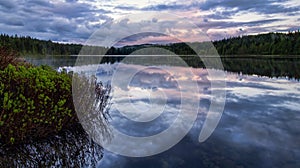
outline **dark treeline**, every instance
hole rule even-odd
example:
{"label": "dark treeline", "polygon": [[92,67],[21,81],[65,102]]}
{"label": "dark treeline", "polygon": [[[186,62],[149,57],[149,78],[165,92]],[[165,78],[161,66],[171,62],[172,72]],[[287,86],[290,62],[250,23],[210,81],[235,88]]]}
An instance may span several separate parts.
{"label": "dark treeline", "polygon": [[214,42],[215,47],[220,55],[300,55],[300,34],[299,30],[295,32],[290,32],[286,34],[282,33],[272,33],[257,35],[253,35],[240,37],[236,37],[219,41]]}
{"label": "dark treeline", "polygon": [[75,54],[79,53],[82,47],[82,45],[78,44],[62,44],[53,42],[49,40],[47,40],[49,41],[36,39],[28,36],[24,37],[18,37],[17,35],[13,36],[10,36],[5,34],[1,34],[0,37],[0,46],[8,47],[9,48],[17,52],[22,55],[68,55]]}
{"label": "dark treeline", "polygon": [[[300,55],[300,32],[298,31],[286,33],[272,33],[229,38],[213,42],[213,43],[220,56],[231,55]],[[66,44],[56,43],[49,40],[48,41],[35,39],[28,36],[24,37],[12,36],[1,34],[0,37],[0,46],[5,46],[17,51],[22,55],[78,55],[84,45],[78,44]],[[156,47],[165,49],[179,55],[195,55],[194,51],[188,46],[190,45],[206,47],[213,47],[206,42],[204,43],[176,43],[164,45],[152,44],[146,44],[129,46],[119,47],[111,47],[110,49],[103,47],[90,47],[90,54],[93,55],[101,54],[114,55],[128,55],[143,48]],[[138,53],[143,55],[143,51]],[[148,50],[146,54],[150,54]]]}
{"label": "dark treeline", "polygon": [[[144,65],[161,65],[182,66],[186,66],[181,62],[184,61],[189,67],[200,68],[206,68],[221,69],[227,71],[241,73],[250,75],[255,74],[260,76],[277,77],[286,77],[290,79],[300,79],[300,58],[298,57],[262,57],[221,57],[222,65],[224,67],[214,66],[213,64],[218,58],[201,58],[197,56],[184,56],[179,59],[176,57],[165,56],[153,57],[147,57],[135,56],[125,57],[121,56],[119,57],[105,57],[102,59],[102,63],[110,62],[110,63],[123,61],[121,62],[126,63]],[[202,59],[206,59],[206,61],[211,61],[211,63],[205,65]]]}
{"label": "dark treeline", "polygon": [[[252,35],[240,37],[235,37],[221,40],[213,42],[213,45],[216,49],[219,55],[223,56],[232,55],[294,55],[300,55],[300,31],[284,33],[270,33],[266,34]],[[165,45],[147,45],[127,46],[117,49],[113,49],[115,55],[127,55],[138,49],[147,48],[148,46],[162,48],[166,49],[176,54],[181,55],[195,55],[194,51],[189,46],[201,47],[205,50],[209,50],[212,46],[207,42],[203,43],[177,43]]]}
{"label": "dark treeline", "polygon": [[[128,55],[136,60],[133,55],[168,55],[170,52],[179,55],[196,55],[190,46],[198,47],[199,54],[216,53],[212,50],[216,48],[219,54],[225,70],[235,72],[241,72],[245,74],[254,74],[273,77],[282,77],[280,76],[299,79],[300,77],[300,57],[296,55],[300,55],[300,31],[285,33],[272,33],[239,37],[236,37],[213,42],[213,46],[211,42],[195,43],[177,43],[164,45],[154,44],[146,44],[120,47],[120,48],[115,47],[107,48],[103,47],[87,46],[84,47],[79,44],[63,44],[40,40],[29,37],[20,37],[16,36],[0,35],[0,46],[4,46],[9,47],[23,55],[29,56],[32,55],[37,55],[41,56],[46,55],[76,55],[80,52],[86,55],[120,55],[120,57],[104,57],[101,62],[117,62],[124,61],[123,58]],[[182,59],[190,66],[194,67],[209,68],[204,65],[201,59],[194,56],[187,57],[183,56]],[[167,64],[175,61],[170,61],[169,58],[158,57],[154,57],[150,59],[156,63]],[[145,61],[140,58],[142,62],[147,63],[150,58],[143,58],[147,60]],[[72,62],[76,61],[75,57]]]}

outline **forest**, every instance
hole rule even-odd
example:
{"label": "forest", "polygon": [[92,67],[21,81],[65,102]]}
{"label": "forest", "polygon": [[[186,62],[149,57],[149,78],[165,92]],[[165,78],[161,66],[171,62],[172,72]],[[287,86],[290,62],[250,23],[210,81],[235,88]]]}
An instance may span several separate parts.
{"label": "forest", "polygon": [[[300,55],[300,32],[298,31],[286,33],[272,33],[234,37],[217,41],[213,41],[213,44],[220,56],[235,55],[296,55]],[[79,44],[63,44],[55,42],[36,39],[28,36],[24,37],[15,36],[11,36],[4,34],[0,34],[0,46],[4,46],[18,52],[21,56],[30,55],[78,55],[83,45]],[[154,47],[163,48],[179,55],[195,55],[194,51],[188,45],[196,45],[200,43],[172,43],[164,45],[154,44],[145,44],[128,46],[107,48],[99,46],[100,47],[90,46],[94,51],[107,50],[106,55],[128,55],[135,51],[143,48]],[[91,52],[92,55],[97,55],[97,52]],[[208,42],[202,42],[201,45]]]}
{"label": "forest", "polygon": [[[198,51],[198,55],[202,55],[213,53],[217,50],[223,64],[224,70],[234,72],[246,74],[254,74],[262,76],[277,77],[286,77],[300,80],[300,34],[299,30],[294,32],[284,33],[272,33],[230,38],[212,42],[192,43],[175,43],[163,45],[159,44],[146,44],[118,47],[107,48],[99,46],[84,46],[80,44],[64,44],[32,38],[28,36],[26,37],[10,36],[3,34],[0,35],[0,47],[9,49],[18,53],[22,57],[37,57],[42,58],[48,56],[65,56],[82,54],[81,50],[83,46],[85,50],[84,55],[103,55],[104,52],[107,56],[102,59],[102,62],[111,62],[109,63],[124,61],[125,55],[131,55],[130,58],[137,60],[135,55],[164,55],[170,53],[170,52],[181,56],[181,57],[190,67],[211,68],[215,67],[205,67],[202,61],[191,48],[190,46],[196,47]],[[161,56],[150,58],[154,61],[163,65],[169,65],[169,58]],[[76,57],[70,57],[73,65],[76,60]],[[163,50],[157,50],[154,48],[159,48]],[[110,57],[109,55],[115,55],[114,57]],[[149,57],[145,60],[150,61]],[[140,56],[139,59],[143,60]]]}
{"label": "forest", "polygon": [[51,40],[45,41],[47,40],[41,40],[27,36],[26,37],[22,36],[20,37],[16,35],[14,36],[10,36],[5,34],[1,34],[0,37],[0,46],[8,48],[13,50],[17,52],[22,56],[29,55],[65,55],[78,54],[82,47],[82,45],[78,44],[63,44],[52,42]]}
{"label": "forest", "polygon": [[215,47],[220,55],[300,55],[300,34],[299,30],[295,32],[290,32],[286,34],[284,33],[271,33],[265,34],[255,35],[240,37],[236,37],[214,42]]}

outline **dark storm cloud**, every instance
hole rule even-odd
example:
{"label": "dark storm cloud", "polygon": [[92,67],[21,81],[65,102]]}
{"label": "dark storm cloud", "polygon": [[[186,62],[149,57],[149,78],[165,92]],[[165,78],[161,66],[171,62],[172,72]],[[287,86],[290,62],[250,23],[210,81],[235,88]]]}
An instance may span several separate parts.
{"label": "dark storm cloud", "polygon": [[[212,19],[219,20],[226,19],[230,19],[230,15],[223,15],[215,13],[216,14],[213,14],[205,16],[207,20]],[[233,12],[227,12],[231,14]]]}
{"label": "dark storm cloud", "polygon": [[236,27],[238,29],[240,27],[246,26],[253,27],[258,27],[263,24],[271,23],[279,21],[281,21],[281,19],[272,19],[262,20],[246,22],[231,22],[225,21],[219,20],[221,21],[216,21],[210,22],[209,19],[204,19],[202,22],[197,24],[198,27],[205,30],[209,29],[213,27],[214,28],[222,29],[226,30],[227,28],[231,28]]}
{"label": "dark storm cloud", "polygon": [[133,10],[141,10],[139,8],[132,6],[125,6],[122,5],[114,7],[116,9],[124,10],[128,11]]}
{"label": "dark storm cloud", "polygon": [[299,10],[299,6],[297,7],[285,7],[279,3],[274,3],[277,2],[285,2],[287,1],[277,0],[250,0],[252,1],[246,0],[219,0],[215,1],[206,1],[198,7],[203,10],[208,10],[213,9],[217,7],[223,7],[227,9],[231,9],[236,8],[240,11],[244,11],[251,10],[256,12],[269,14],[274,13],[283,13],[295,11]]}
{"label": "dark storm cloud", "polygon": [[[112,18],[102,15],[109,12],[102,9],[96,9],[87,3],[79,3],[78,1],[74,0],[63,2],[56,1],[52,3],[44,0],[23,0],[19,1],[5,1],[7,2],[0,1],[0,14],[7,17],[0,18],[0,27],[2,31],[1,33],[25,35],[29,35],[38,38],[47,40],[48,39],[62,41],[73,41],[84,42],[94,30],[100,26],[95,24],[89,24],[92,22],[99,22],[99,20],[109,20]],[[18,29],[14,27],[18,25]]]}
{"label": "dark storm cloud", "polygon": [[49,7],[53,6],[49,1],[39,0],[28,0],[25,2],[29,5],[27,6],[32,6],[30,5],[35,6],[47,6]]}
{"label": "dark storm cloud", "polygon": [[1,24],[5,23],[6,25],[13,26],[24,26],[24,25],[23,21],[21,17],[13,16],[9,16],[7,17],[0,17],[0,23],[3,23]]}
{"label": "dark storm cloud", "polygon": [[95,14],[97,14],[101,13],[102,14],[109,13],[111,12],[101,9],[95,9],[89,5],[80,3],[75,3],[69,2],[71,3],[59,3],[55,5],[51,8],[49,10],[51,13],[59,15],[63,17],[72,18],[84,17],[95,18]]}
{"label": "dark storm cloud", "polygon": [[188,4],[180,4],[168,3],[164,2],[164,3],[152,5],[149,5],[145,7],[140,8],[135,6],[121,5],[121,4],[115,7],[115,9],[118,9],[130,11],[136,10],[137,11],[160,11],[171,10],[175,11],[180,10],[188,10],[193,7],[192,5]]}
{"label": "dark storm cloud", "polygon": [[152,5],[141,9],[144,10],[158,11],[171,10],[182,10],[182,9],[186,10],[190,8],[190,6],[188,5],[184,5],[168,4],[169,5],[163,4],[160,4],[156,5]]}
{"label": "dark storm cloud", "polygon": [[1,0],[0,3],[0,7],[1,9],[10,10],[15,8],[17,4],[17,2],[13,0],[9,1],[7,1]]}
{"label": "dark storm cloud", "polygon": [[64,3],[60,3],[54,6],[54,7],[49,9],[49,12],[68,18],[72,18],[83,17],[87,11],[88,12],[90,9],[90,7],[88,6],[83,5],[79,4]]}

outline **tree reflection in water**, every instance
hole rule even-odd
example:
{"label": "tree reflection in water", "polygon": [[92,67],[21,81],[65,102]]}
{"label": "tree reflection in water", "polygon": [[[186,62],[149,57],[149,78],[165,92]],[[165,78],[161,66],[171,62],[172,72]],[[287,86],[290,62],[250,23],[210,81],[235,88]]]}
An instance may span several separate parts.
{"label": "tree reflection in water", "polygon": [[54,135],[46,139],[40,140],[36,142],[32,142],[12,147],[7,147],[3,149],[0,149],[0,167],[53,167],[51,166],[60,167],[95,167],[97,162],[102,158],[102,147],[97,144],[91,140],[79,124],[71,130],[66,130],[62,132],[58,135]]}

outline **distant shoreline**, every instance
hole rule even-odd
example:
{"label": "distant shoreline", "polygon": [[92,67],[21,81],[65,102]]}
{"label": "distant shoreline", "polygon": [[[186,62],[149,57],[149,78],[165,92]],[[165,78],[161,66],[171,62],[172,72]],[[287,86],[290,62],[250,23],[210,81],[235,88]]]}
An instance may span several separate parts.
{"label": "distant shoreline", "polygon": [[[99,56],[106,57],[104,56],[111,57],[150,57],[165,57],[169,56],[171,57],[175,56],[186,57],[192,57],[197,55],[108,55],[83,55],[77,54],[79,55],[75,55],[71,54],[73,55],[32,55],[22,56],[19,58],[33,58],[38,57],[42,58],[49,57],[75,57],[82,56],[80,57],[86,56],[95,57]],[[228,55],[210,56],[201,56],[199,57],[208,58],[214,58],[218,57],[223,58],[300,58],[300,55],[261,55],[260,54],[256,55],[250,55],[244,54],[246,55],[240,54],[242,55]]]}
{"label": "distant shoreline", "polygon": [[[148,54],[163,53],[166,51],[179,55],[192,55],[198,53],[207,53],[218,54],[224,56],[258,55],[275,56],[296,55],[300,55],[300,31],[285,33],[280,33],[272,32],[264,34],[241,36],[243,37],[233,37],[217,41],[195,42],[186,42],[163,44],[148,44],[128,45],[119,47],[115,46],[98,46],[78,44],[64,44],[55,42],[36,39],[28,36],[10,36],[3,34],[0,35],[0,46],[5,46],[17,52],[22,56],[27,55],[77,55],[83,52],[93,55],[94,54],[121,55],[128,55],[132,53]],[[160,51],[152,50],[142,50],[145,49],[151,49],[160,48]]]}

